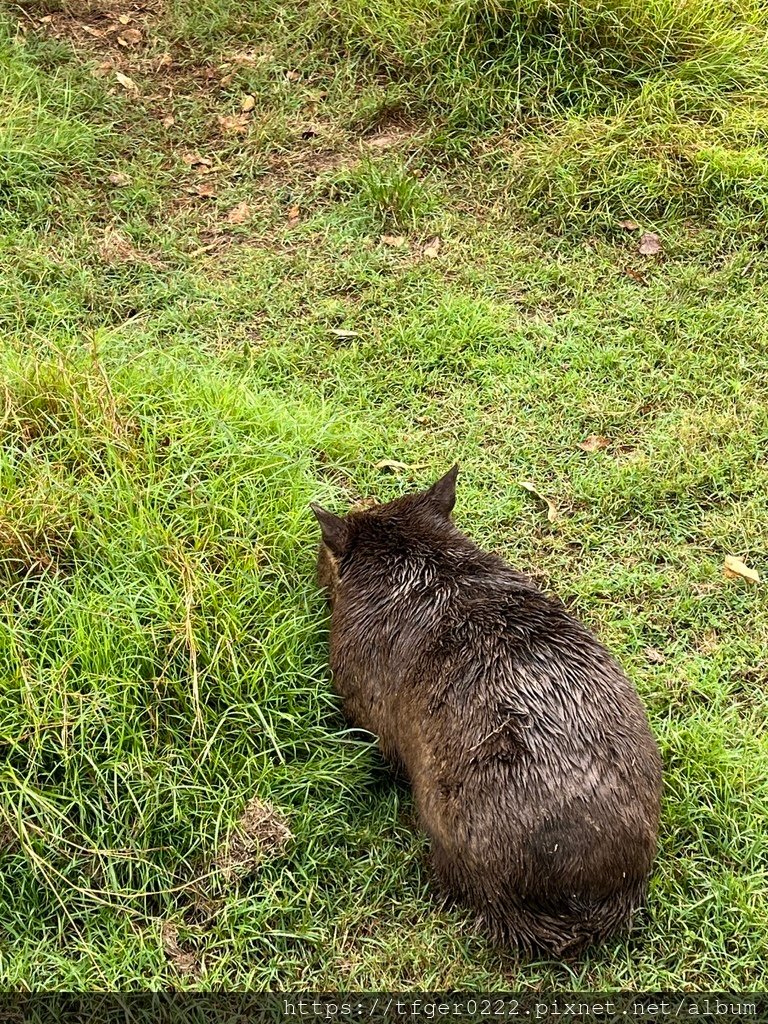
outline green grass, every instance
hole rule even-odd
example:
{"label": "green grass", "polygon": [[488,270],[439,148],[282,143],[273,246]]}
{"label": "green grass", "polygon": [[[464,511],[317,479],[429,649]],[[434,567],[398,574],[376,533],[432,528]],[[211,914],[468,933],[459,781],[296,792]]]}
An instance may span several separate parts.
{"label": "green grass", "polygon": [[[45,0],[0,27],[0,721],[0,985],[9,988],[585,989],[759,989],[767,986],[768,604],[764,588],[724,577],[726,553],[767,573],[768,389],[768,258],[764,250],[766,18],[760,4],[560,3],[298,4],[178,0],[144,21],[138,49],[74,31],[79,20],[103,30],[102,6]],[[648,908],[630,935],[592,953],[583,964],[516,963],[431,900],[426,855],[407,790],[395,783],[371,746],[347,730],[329,688],[325,608],[313,581],[316,528],[307,504],[314,499],[341,510],[363,494],[388,499],[437,476],[458,458],[462,464],[458,522],[560,596],[615,650],[641,691],[665,757],[666,791],[661,847]],[[220,851],[254,797],[271,804],[293,833],[233,879],[221,867]],[[630,215],[663,237],[663,255],[645,259],[617,221]],[[555,524],[519,481],[529,480],[559,508]],[[218,120],[235,116],[249,94],[255,109],[238,132]],[[609,448],[588,454],[577,446],[590,433],[610,438]],[[135,80],[138,96],[128,96],[104,58]],[[375,467],[384,459],[417,468],[393,473]],[[183,158],[193,151],[211,161],[207,173]]]}

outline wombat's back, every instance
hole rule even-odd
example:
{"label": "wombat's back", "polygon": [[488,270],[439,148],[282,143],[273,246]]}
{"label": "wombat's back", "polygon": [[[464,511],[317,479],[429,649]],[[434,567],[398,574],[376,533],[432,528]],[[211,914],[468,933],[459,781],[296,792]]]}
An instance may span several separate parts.
{"label": "wombat's back", "polygon": [[403,767],[412,783],[420,820],[431,838],[435,869],[445,891],[470,905],[495,937],[524,947],[571,954],[622,926],[642,899],[656,844],[661,782],[660,758],[636,691],[601,644],[560,606],[501,560],[480,550],[451,523],[454,473],[426,492],[341,519],[318,509],[324,541],[319,568],[332,600],[331,661],[335,685],[350,721],[378,735],[383,754]]}
{"label": "wombat's back", "polygon": [[412,782],[422,822],[432,839],[433,861],[444,888],[472,906],[492,933],[502,940],[559,953],[574,952],[622,927],[642,900],[656,845],[661,781],[660,758],[637,693],[601,645],[560,607],[530,587],[512,585],[500,595],[498,579],[488,596],[476,585],[470,602],[458,602],[459,613],[446,616],[431,645],[416,646],[401,692],[401,704],[391,715],[401,738],[397,749]]}

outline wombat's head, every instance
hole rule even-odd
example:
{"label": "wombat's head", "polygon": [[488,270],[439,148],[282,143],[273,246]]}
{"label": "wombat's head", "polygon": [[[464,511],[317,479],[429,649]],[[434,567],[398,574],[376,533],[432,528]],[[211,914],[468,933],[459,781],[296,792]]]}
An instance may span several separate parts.
{"label": "wombat's head", "polygon": [[450,518],[455,502],[455,491],[458,468],[457,464],[448,473],[427,489],[363,511],[352,512],[345,516],[338,516],[315,504],[311,506],[320,525],[322,537],[318,557],[318,583],[327,593],[332,604],[340,582],[349,568],[355,561],[366,560],[372,563],[383,560],[391,561],[392,554],[402,554],[405,547],[421,539],[433,544],[451,531]]}

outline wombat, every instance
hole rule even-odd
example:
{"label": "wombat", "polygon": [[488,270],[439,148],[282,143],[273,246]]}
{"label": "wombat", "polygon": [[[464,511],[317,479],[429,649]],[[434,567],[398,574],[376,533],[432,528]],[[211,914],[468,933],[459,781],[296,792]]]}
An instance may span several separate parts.
{"label": "wombat", "polygon": [[322,532],[317,575],[331,602],[330,659],[334,682],[349,722],[376,735],[383,754],[409,778],[421,824],[430,838],[433,867],[443,894],[469,906],[495,941],[539,953],[572,957],[626,925],[642,901],[656,847],[660,809],[661,759],[637,692],[609,653],[582,624],[499,557],[479,549],[451,520],[458,466],[427,490],[341,517],[313,505]]}

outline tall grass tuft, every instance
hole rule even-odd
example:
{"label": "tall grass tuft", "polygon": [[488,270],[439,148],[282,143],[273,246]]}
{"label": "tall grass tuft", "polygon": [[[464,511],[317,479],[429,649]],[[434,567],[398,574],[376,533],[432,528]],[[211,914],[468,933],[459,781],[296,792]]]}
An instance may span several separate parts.
{"label": "tall grass tuft", "polygon": [[[409,81],[413,116],[438,115],[449,135],[481,132],[501,135],[495,154],[501,166],[509,165],[509,183],[520,202],[536,215],[561,219],[609,219],[624,211],[655,218],[670,213],[714,211],[726,203],[748,216],[761,217],[767,204],[765,135],[768,113],[768,13],[763,5],[748,1],[729,5],[719,0],[583,0],[579,2],[480,0],[410,4],[400,0],[348,0],[332,5],[319,0],[329,28],[353,52],[365,55],[394,78]],[[745,136],[752,138],[744,155]]]}

